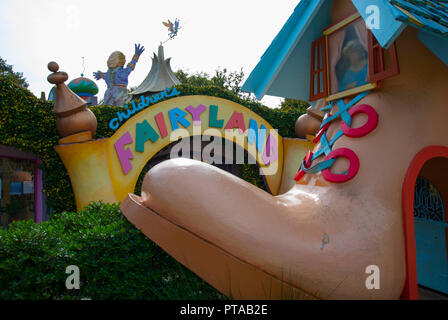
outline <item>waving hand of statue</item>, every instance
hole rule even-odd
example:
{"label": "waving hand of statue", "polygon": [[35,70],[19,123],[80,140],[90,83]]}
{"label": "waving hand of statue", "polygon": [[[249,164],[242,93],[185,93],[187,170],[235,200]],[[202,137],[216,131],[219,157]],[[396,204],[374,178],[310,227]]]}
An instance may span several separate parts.
{"label": "waving hand of statue", "polygon": [[93,74],[95,79],[98,80],[102,79],[102,74],[104,74],[100,71],[95,72]]}
{"label": "waving hand of statue", "polygon": [[145,48],[139,44],[135,44],[135,54],[140,55],[144,52]]}

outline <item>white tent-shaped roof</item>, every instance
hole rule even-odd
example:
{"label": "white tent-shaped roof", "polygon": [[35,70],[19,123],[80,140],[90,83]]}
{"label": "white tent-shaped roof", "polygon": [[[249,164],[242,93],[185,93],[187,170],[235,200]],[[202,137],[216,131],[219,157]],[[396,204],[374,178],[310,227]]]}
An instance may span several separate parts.
{"label": "white tent-shaped roof", "polygon": [[154,93],[163,91],[168,88],[181,83],[175,75],[171,68],[170,63],[171,58],[165,59],[164,56],[164,49],[162,45],[159,45],[158,51],[158,55],[154,54],[152,61],[152,66],[149,72],[144,81],[130,94],[134,96],[141,95],[145,94],[150,95]]}

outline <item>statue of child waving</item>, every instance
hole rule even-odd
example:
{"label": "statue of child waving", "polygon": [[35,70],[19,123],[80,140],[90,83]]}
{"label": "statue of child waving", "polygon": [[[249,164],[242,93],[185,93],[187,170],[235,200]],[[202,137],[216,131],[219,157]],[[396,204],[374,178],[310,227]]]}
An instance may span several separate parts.
{"label": "statue of child waving", "polygon": [[135,68],[135,66],[141,54],[144,52],[145,48],[139,44],[135,44],[135,53],[131,61],[128,63],[126,68],[123,68],[126,59],[124,54],[122,52],[118,51],[113,52],[109,57],[107,61],[108,71],[104,73],[100,71],[94,72],[93,74],[96,80],[103,79],[106,81],[107,87],[104,97],[103,105],[110,105],[121,106],[129,101],[127,91],[128,79],[129,75]]}

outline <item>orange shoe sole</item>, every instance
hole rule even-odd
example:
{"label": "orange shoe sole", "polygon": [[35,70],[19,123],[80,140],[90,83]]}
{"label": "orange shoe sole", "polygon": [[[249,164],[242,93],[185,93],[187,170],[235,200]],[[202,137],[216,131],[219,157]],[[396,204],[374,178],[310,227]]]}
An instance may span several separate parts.
{"label": "orange shoe sole", "polygon": [[226,296],[232,299],[259,300],[270,299],[274,300],[281,299],[299,299],[306,300],[318,298],[271,275],[250,264],[241,260],[202,238],[162,217],[154,211],[143,205],[138,201],[140,197],[129,193],[120,206],[125,217],[154,242],[175,259]]}

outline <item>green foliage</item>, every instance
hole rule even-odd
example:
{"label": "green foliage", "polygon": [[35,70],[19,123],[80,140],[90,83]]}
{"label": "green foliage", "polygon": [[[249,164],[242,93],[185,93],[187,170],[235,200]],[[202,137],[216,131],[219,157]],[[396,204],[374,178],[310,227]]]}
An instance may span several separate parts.
{"label": "green foliage", "polygon": [[310,106],[308,102],[305,101],[292,99],[287,98],[282,101],[282,102],[280,106],[280,110],[284,112],[291,112],[298,111],[302,113],[306,113],[306,109]]}
{"label": "green foliage", "polygon": [[21,207],[21,204],[19,200],[15,198],[11,198],[8,203],[1,207],[0,208],[0,214],[4,214],[3,213],[7,214],[9,218],[15,218],[18,214]]}
{"label": "green foliage", "polygon": [[215,86],[224,89],[228,90],[235,94],[240,94],[241,84],[244,77],[244,73],[242,69],[239,71],[234,71],[229,73],[227,68],[215,70],[215,74],[211,76],[203,72],[199,72],[191,74],[182,70],[175,71],[175,74],[178,78],[182,84],[190,85],[196,87],[200,87]]}
{"label": "green foliage", "polygon": [[203,72],[199,72],[192,74],[187,73],[189,72],[184,72],[183,70],[179,70],[175,72],[175,74],[182,84],[188,84],[192,86],[200,87],[205,86],[212,85],[212,84],[209,78],[209,75]]}
{"label": "green foliage", "polygon": [[97,119],[97,130],[94,139],[105,138],[112,136],[116,131],[111,129],[109,125],[110,120],[117,117],[117,111],[125,112],[125,107],[110,106],[98,105],[89,107],[89,108],[95,115]]}
{"label": "green foliage", "polygon": [[29,85],[26,80],[23,76],[23,73],[13,71],[13,66],[6,63],[7,62],[4,58],[3,60],[0,56],[0,77],[7,78],[14,82],[15,83],[27,89]]}
{"label": "green foliage", "polygon": [[40,157],[42,161],[40,167],[44,172],[44,190],[49,196],[48,201],[51,206],[58,210],[70,209],[74,208],[74,200],[68,176],[64,167],[59,157],[53,147],[58,143],[58,135],[55,123],[55,115],[51,112],[52,104],[38,99],[30,92],[19,85],[8,77],[0,77],[0,144],[13,146],[23,151],[29,151]]}
{"label": "green foliage", "polygon": [[[54,148],[58,143],[59,137],[56,127],[56,117],[52,112],[53,104],[36,98],[33,94],[9,78],[0,76],[0,144],[16,147],[21,150],[31,152],[39,157],[42,161],[40,168],[44,171],[43,182],[43,189],[47,196],[47,202],[57,212],[68,210],[75,210],[75,201],[69,178],[64,166]],[[116,114],[118,107],[109,106],[91,108],[98,118],[98,126],[96,138],[110,137],[114,132],[108,127],[108,123]]]}
{"label": "green foliage", "polygon": [[[170,257],[127,221],[116,204],[92,203],[77,213],[69,212],[58,213],[49,221],[37,224],[30,220],[13,222],[8,230],[0,230],[0,299],[80,299],[84,298],[99,299],[209,299],[224,298],[221,294]],[[80,271],[80,290],[68,290],[64,284],[68,276],[65,272],[68,265],[77,265]]]}

